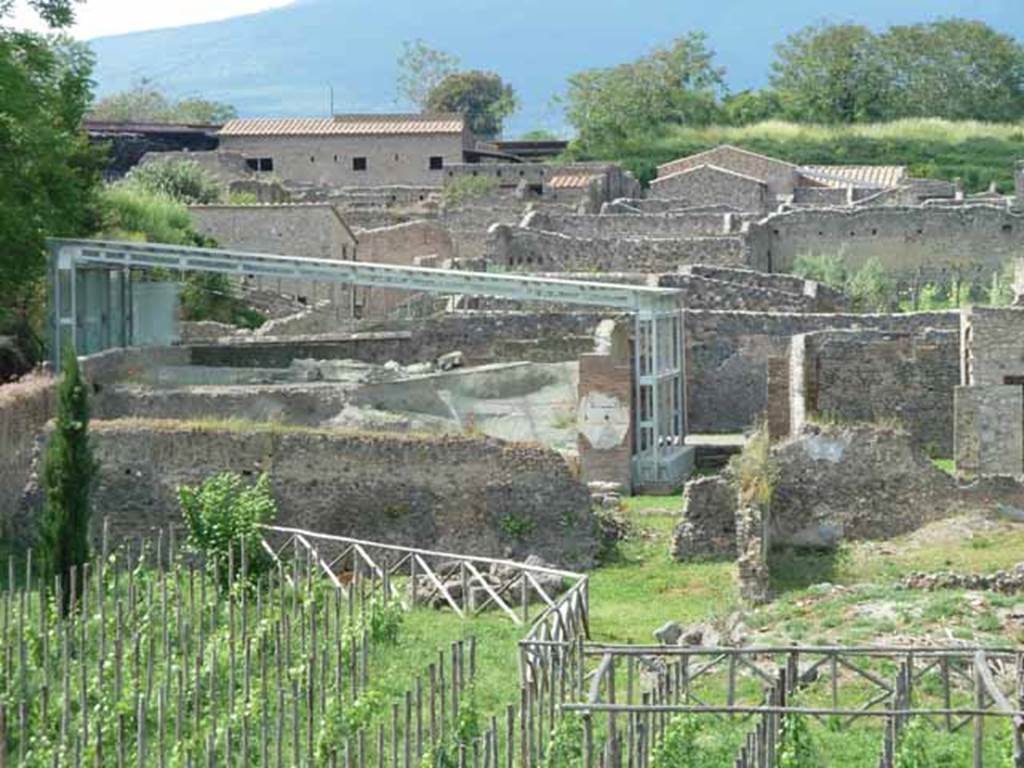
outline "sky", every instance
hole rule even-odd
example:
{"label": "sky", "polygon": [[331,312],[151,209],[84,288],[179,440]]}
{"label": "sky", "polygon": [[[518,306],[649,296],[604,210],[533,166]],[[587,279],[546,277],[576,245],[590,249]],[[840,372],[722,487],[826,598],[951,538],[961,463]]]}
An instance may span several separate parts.
{"label": "sky", "polygon": [[[77,22],[73,30],[74,36],[84,39],[143,30],[218,20],[242,14],[252,13],[290,4],[290,0],[89,0],[76,10]],[[16,0],[12,26],[41,30],[44,26],[28,6],[26,0]]]}

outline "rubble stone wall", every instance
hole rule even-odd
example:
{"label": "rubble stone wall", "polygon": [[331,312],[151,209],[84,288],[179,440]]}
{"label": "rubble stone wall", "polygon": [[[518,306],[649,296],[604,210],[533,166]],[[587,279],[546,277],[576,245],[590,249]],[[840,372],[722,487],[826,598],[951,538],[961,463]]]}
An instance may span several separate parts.
{"label": "rubble stone wall", "polygon": [[789,356],[791,338],[801,333],[854,328],[913,333],[928,329],[953,330],[959,327],[959,312],[910,313],[889,315],[782,313],[687,310],[684,314],[685,334],[687,410],[690,432],[736,432],[751,426],[767,408],[767,363],[772,356]]}
{"label": "rubble stone wall", "polygon": [[742,267],[751,266],[743,239],[738,237],[652,238],[582,238],[503,225],[495,225],[489,232],[488,257],[495,263],[511,269],[552,272],[558,271],[659,272],[673,271],[683,265],[700,263]]}
{"label": "rubble stone wall", "polygon": [[952,330],[913,333],[850,329],[813,332],[794,339],[794,344],[803,343],[801,364],[794,366],[796,379],[790,383],[792,394],[805,400],[801,418],[792,421],[791,430],[798,433],[803,427],[803,420],[816,417],[842,422],[874,422],[893,418],[905,426],[916,443],[932,455],[947,457],[953,456],[953,431],[954,391],[959,381],[959,333]]}
{"label": "rubble stone wall", "polygon": [[556,214],[541,210],[535,210],[526,215],[520,225],[524,228],[557,233],[575,237],[594,238],[639,237],[682,237],[719,236],[738,232],[740,222],[724,214],[709,213],[683,214],[670,213],[645,215],[629,214]]}
{"label": "rubble stone wall", "polygon": [[1000,270],[1007,260],[1024,255],[1024,217],[995,206],[976,205],[952,208],[886,206],[882,207],[806,209],[777,213],[749,226],[748,239],[754,260],[767,262],[772,272],[788,272],[799,255],[841,255],[848,268],[855,271],[870,259],[877,258],[887,272],[907,280],[948,281],[955,273],[974,281],[990,279],[993,272]]}
{"label": "rubble stone wall", "polygon": [[112,421],[95,423],[96,450],[102,469],[95,504],[109,515],[112,533],[119,538],[145,534],[180,518],[175,489],[181,484],[196,484],[217,472],[232,471],[251,476],[268,472],[279,511],[277,523],[327,533],[449,551],[522,558],[530,554],[567,566],[589,565],[597,548],[589,493],[558,452],[534,446],[467,437],[440,438],[303,430],[191,428],[175,422]]}
{"label": "rubble stone wall", "polygon": [[763,181],[711,166],[701,166],[657,178],[650,184],[651,197],[690,200],[695,204],[724,204],[745,212],[766,212],[769,204],[768,187]]}

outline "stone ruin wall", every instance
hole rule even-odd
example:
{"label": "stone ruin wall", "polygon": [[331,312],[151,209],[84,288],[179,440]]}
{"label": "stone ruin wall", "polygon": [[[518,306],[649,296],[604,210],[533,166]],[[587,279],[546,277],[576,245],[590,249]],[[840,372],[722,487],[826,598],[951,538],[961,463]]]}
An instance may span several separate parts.
{"label": "stone ruin wall", "polygon": [[673,213],[640,215],[636,214],[556,214],[535,210],[526,215],[521,223],[523,228],[585,238],[648,237],[701,237],[733,234],[739,231],[740,221],[727,214],[704,213],[696,214],[677,214]]}
{"label": "stone ruin wall", "polygon": [[800,314],[689,310],[684,313],[688,428],[691,433],[739,432],[751,426],[768,407],[768,367],[770,359],[789,356],[791,337],[808,332],[855,328],[911,333],[918,333],[931,329],[952,331],[959,327],[959,313],[955,311],[890,315],[834,314]]}
{"label": "stone ruin wall", "polygon": [[[420,220],[391,226],[357,231],[359,261],[406,266],[440,266],[455,257],[456,253],[452,238],[446,229],[435,221]],[[355,304],[361,307],[361,318],[386,318],[400,305],[422,295],[413,292],[361,286],[354,286]]]}
{"label": "stone ruin wall", "polygon": [[507,268],[536,272],[583,271],[606,272],[668,272],[686,264],[704,263],[740,267],[754,267],[743,239],[739,237],[671,238],[580,238],[498,224],[490,229],[487,257],[490,261]]}
{"label": "stone ruin wall", "polygon": [[878,258],[886,271],[904,280],[948,281],[955,273],[973,281],[984,281],[1003,268],[1007,260],[1024,255],[1024,217],[993,206],[968,206],[955,208],[890,206],[855,209],[819,209],[790,211],[772,215],[760,222],[749,226],[748,241],[753,261],[770,265],[766,271],[780,272],[789,271],[799,255],[841,255],[849,270],[855,271],[872,258]]}
{"label": "stone ruin wall", "polygon": [[393,360],[403,365],[430,360],[453,351],[463,351],[467,365],[527,360],[533,362],[561,362],[575,359],[593,347],[593,331],[608,312],[520,312],[508,313],[466,312],[442,315],[427,321],[382,323],[379,331],[339,336],[292,338],[240,338],[232,343],[194,344],[189,349],[191,363],[196,365],[285,368],[294,359],[353,359],[380,364]]}
{"label": "stone ruin wall", "polygon": [[279,510],[277,523],[326,533],[448,551],[475,552],[485,556],[522,558],[535,553],[547,561],[575,567],[591,565],[597,547],[589,493],[559,453],[545,448],[472,437],[430,437],[265,428],[194,428],[174,422],[111,421],[95,423],[95,446],[102,473],[94,501],[100,514],[108,510],[112,534],[118,539],[145,535],[180,519],[175,489],[182,484],[196,484],[219,471],[232,471],[252,477],[267,471]]}
{"label": "stone ruin wall", "polygon": [[[16,520],[22,495],[30,476],[39,434],[54,415],[57,381],[54,377],[43,374],[32,374],[16,382],[0,386],[0,444],[3,448],[3,459],[0,463],[0,537],[16,534]],[[101,392],[112,382],[135,376],[147,367],[163,364],[175,364],[187,361],[187,352],[177,348],[149,348],[143,349],[113,350],[81,359],[82,372],[94,390]]]}
{"label": "stone ruin wall", "polygon": [[[959,332],[954,330],[927,330],[917,333],[851,329],[815,332],[795,336],[792,341],[794,358],[789,385],[789,397],[803,399],[791,422],[792,433],[802,432],[806,419],[820,418],[846,423],[865,423],[894,420],[906,427],[915,444],[933,456],[953,457],[954,391],[959,382]],[[783,398],[785,392],[768,395]]]}
{"label": "stone ruin wall", "polygon": [[702,166],[655,179],[651,184],[649,192],[651,197],[690,200],[695,204],[710,204],[729,205],[740,211],[765,213],[771,205],[767,185],[756,178],[752,178],[709,166]]}

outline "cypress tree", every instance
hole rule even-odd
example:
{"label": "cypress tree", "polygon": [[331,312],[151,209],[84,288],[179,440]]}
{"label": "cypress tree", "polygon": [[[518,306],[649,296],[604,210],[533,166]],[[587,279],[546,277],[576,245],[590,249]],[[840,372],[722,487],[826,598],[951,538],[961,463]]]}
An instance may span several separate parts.
{"label": "cypress tree", "polygon": [[66,610],[71,567],[80,567],[89,559],[89,521],[91,513],[91,497],[98,469],[89,441],[89,406],[87,386],[81,375],[76,355],[70,350],[63,355],[62,377],[58,387],[56,425],[48,445],[43,476],[45,503],[40,533],[42,573],[50,579],[59,575],[62,584]]}

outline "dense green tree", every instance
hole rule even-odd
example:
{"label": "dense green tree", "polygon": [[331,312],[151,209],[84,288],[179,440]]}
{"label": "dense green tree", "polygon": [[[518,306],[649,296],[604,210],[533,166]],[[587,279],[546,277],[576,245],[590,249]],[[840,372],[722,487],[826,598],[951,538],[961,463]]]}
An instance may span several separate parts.
{"label": "dense green tree", "polygon": [[58,386],[56,424],[48,444],[43,475],[45,503],[40,529],[40,552],[44,575],[61,577],[66,606],[71,568],[80,568],[89,558],[89,522],[91,514],[91,499],[99,467],[93,456],[89,439],[89,407],[87,386],[81,375],[76,356],[70,348],[63,356],[62,377]]}
{"label": "dense green tree", "polygon": [[46,268],[45,241],[46,236],[75,236],[90,232],[94,225],[96,195],[100,182],[101,159],[79,127],[90,99],[91,56],[85,47],[58,33],[73,21],[71,0],[38,0],[31,4],[55,32],[46,36],[3,26],[11,4],[0,0],[0,181],[0,334],[14,334],[26,355],[36,359],[41,353],[40,332],[45,301],[40,300]]}
{"label": "dense green tree", "polygon": [[781,107],[778,96],[774,91],[765,89],[761,91],[747,90],[726,96],[722,102],[722,120],[729,125],[747,125],[775,118],[781,115]]}
{"label": "dense green tree", "polygon": [[445,78],[457,71],[459,64],[459,58],[446,52],[432,48],[422,39],[403,42],[403,50],[398,59],[397,89],[399,100],[411,104],[417,109],[421,110],[425,109],[429,95]]}
{"label": "dense green tree", "polygon": [[880,59],[878,38],[868,29],[857,24],[811,26],[794,33],[776,47],[776,59],[772,65],[771,84],[778,96],[783,113],[792,119],[801,122],[847,123],[885,118],[891,95],[891,80],[886,67]]}
{"label": "dense green tree", "polygon": [[496,73],[479,71],[467,71],[449,74],[429,92],[425,104],[426,110],[432,112],[454,112],[464,115],[470,128],[476,136],[487,139],[500,135],[504,120],[517,109],[517,99],[513,88]]}
{"label": "dense green tree", "polygon": [[90,111],[90,118],[101,120],[170,123],[206,124],[219,125],[237,116],[237,112],[232,105],[196,97],[174,100],[168,97],[151,80],[143,79],[128,90],[106,96],[95,103]]}
{"label": "dense green tree", "polygon": [[931,23],[892,27],[879,37],[878,46],[881,58],[887,68],[892,92],[890,117],[942,117],[952,119],[975,119],[991,121],[1015,121],[1024,116],[1024,47],[1012,37],[998,32],[982,22],[959,19],[950,19]]}
{"label": "dense green tree", "polygon": [[999,33],[980,21],[952,19],[935,22],[893,27],[878,35],[858,25],[816,25],[798,31],[778,47],[771,81],[785,115],[797,121],[843,123],[915,117],[1012,121],[1024,117],[1024,47],[1012,37]]}
{"label": "dense green tree", "polygon": [[714,65],[714,52],[708,47],[704,33],[693,32],[676,39],[669,47],[657,49],[640,59],[611,68],[584,71],[570,77],[565,100],[567,121],[577,130],[579,143],[586,147],[614,145],[628,137],[648,133],[670,124],[706,125],[719,117],[718,100],[724,91],[724,70]]}

